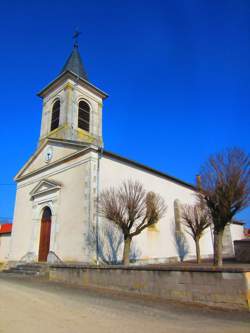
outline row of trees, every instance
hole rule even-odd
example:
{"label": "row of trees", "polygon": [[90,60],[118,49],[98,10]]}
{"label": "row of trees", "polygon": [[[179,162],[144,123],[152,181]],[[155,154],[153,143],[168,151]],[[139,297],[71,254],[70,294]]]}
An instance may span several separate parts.
{"label": "row of trees", "polygon": [[[250,157],[240,149],[234,148],[210,157],[206,164],[202,167],[197,185],[197,202],[194,206],[187,205],[182,207],[181,212],[181,219],[187,230],[194,240],[196,245],[197,262],[200,262],[200,249],[199,242],[205,230],[212,224],[214,235],[214,264],[218,266],[222,266],[222,241],[223,233],[225,228],[241,210],[249,206],[250,202]],[[112,188],[103,191],[100,196],[99,201],[99,206],[100,214],[108,220],[115,224],[122,233],[124,242],[123,259],[123,264],[129,264],[129,258],[132,238],[139,234],[145,229],[155,224],[163,217],[166,212],[167,207],[162,197],[154,192],[147,192],[139,182],[127,181],[122,184],[118,189]]]}

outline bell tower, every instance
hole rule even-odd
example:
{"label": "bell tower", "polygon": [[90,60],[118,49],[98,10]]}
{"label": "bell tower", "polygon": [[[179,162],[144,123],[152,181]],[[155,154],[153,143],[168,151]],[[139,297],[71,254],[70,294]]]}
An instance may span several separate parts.
{"label": "bell tower", "polygon": [[37,95],[42,98],[43,102],[41,128],[39,141],[39,145],[43,143],[47,138],[53,138],[70,141],[77,141],[89,144],[93,144],[99,147],[103,147],[102,130],[102,115],[103,101],[108,95],[90,83],[81,58],[77,41],[76,39],[72,51],[59,75]]}

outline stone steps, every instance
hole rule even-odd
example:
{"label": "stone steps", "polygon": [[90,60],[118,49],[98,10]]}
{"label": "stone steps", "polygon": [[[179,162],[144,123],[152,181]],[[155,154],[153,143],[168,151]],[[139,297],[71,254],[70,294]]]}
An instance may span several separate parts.
{"label": "stone steps", "polygon": [[25,264],[21,263],[2,271],[2,272],[6,274],[10,274],[22,276],[31,276],[35,277],[42,276],[46,276],[46,274],[48,271],[49,266],[46,264],[34,264],[36,263],[29,264]]}

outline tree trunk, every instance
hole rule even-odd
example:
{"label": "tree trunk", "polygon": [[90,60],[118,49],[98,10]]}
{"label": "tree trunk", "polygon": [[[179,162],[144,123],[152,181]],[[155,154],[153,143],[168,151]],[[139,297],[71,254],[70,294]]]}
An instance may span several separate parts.
{"label": "tree trunk", "polygon": [[197,238],[196,240],[195,238],[196,252],[196,260],[198,264],[201,262],[200,249],[199,238]]}
{"label": "tree trunk", "polygon": [[224,229],[218,231],[214,230],[214,265],[220,267],[221,267],[223,263],[222,252],[222,242]]}
{"label": "tree trunk", "polygon": [[124,238],[124,243],[123,258],[123,264],[125,265],[129,265],[130,248],[132,238],[128,237],[126,238]]}

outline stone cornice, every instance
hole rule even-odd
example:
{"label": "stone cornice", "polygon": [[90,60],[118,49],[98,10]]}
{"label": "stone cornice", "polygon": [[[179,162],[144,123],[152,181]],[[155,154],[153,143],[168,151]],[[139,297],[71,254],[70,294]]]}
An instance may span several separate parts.
{"label": "stone cornice", "polygon": [[103,99],[107,98],[108,96],[108,94],[107,94],[87,81],[82,78],[78,77],[77,75],[70,71],[65,71],[67,72],[64,72],[51,82],[43,89],[37,94],[39,97],[43,98],[47,93],[53,89],[54,90],[56,86],[59,86],[64,81],[68,79],[72,79],[73,81],[77,81],[78,84],[88,89],[98,95]]}
{"label": "stone cornice", "polygon": [[[18,173],[14,179],[17,182],[26,179],[51,168],[78,157],[89,152],[94,151],[98,152],[98,148],[92,145],[87,146],[86,144],[84,145],[77,142],[57,139],[47,139],[38,149],[32,156],[24,166]],[[46,145],[55,143],[59,143],[64,146],[71,146],[80,148],[82,149],[78,151],[68,155],[53,162],[47,164],[27,174],[23,175],[24,172],[39,154]]]}
{"label": "stone cornice", "polygon": [[[32,199],[36,197],[37,196],[43,195],[48,193],[60,190],[60,188],[63,186],[59,183],[51,180],[45,179],[44,179],[40,181],[30,193],[30,195]],[[41,190],[39,190],[44,186],[45,186],[45,189]]]}

